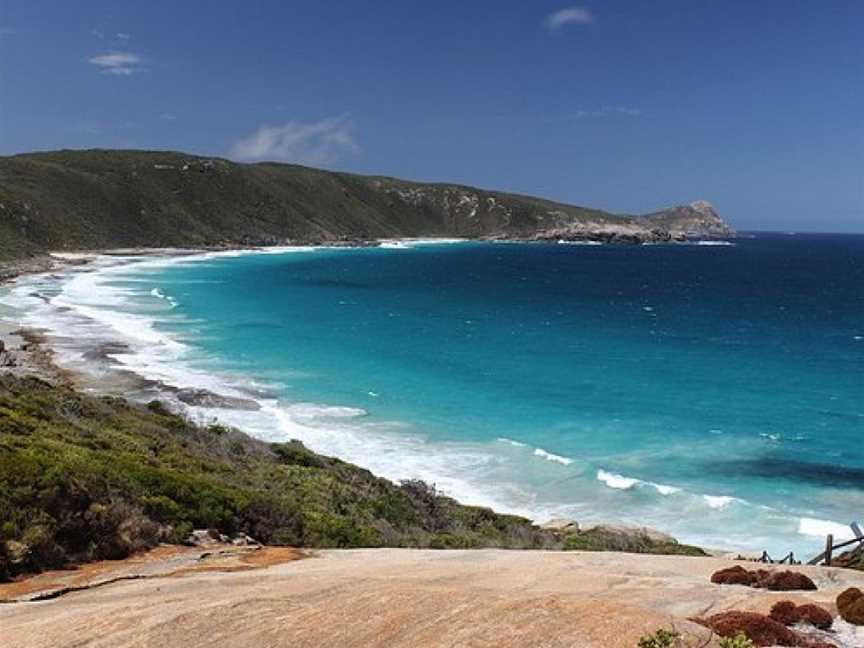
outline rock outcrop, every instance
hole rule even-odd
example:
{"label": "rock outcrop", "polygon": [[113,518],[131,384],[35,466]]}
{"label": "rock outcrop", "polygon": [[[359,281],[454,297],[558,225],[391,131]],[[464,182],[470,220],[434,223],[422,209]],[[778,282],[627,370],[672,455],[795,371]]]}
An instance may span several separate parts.
{"label": "rock outcrop", "polygon": [[579,523],[575,520],[563,518],[554,518],[539,526],[541,529],[551,531],[557,534],[578,533],[580,529]]}

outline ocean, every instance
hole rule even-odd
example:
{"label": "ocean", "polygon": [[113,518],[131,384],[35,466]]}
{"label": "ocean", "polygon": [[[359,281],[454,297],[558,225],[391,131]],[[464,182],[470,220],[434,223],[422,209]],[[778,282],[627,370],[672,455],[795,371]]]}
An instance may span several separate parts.
{"label": "ocean", "polygon": [[754,234],[733,241],[632,247],[622,246],[440,241],[393,241],[379,248],[277,248],[272,250],[144,257],[105,256],[82,268],[20,279],[0,296],[10,318],[47,331],[61,365],[86,373],[91,388],[129,390],[136,398],[178,400],[177,388],[197,388],[234,399],[222,403],[192,399],[182,405],[195,421],[219,420],[268,440],[300,439],[314,450],[344,458],[394,480],[421,478],[463,501],[525,515],[540,522],[553,517],[650,525],[706,547],[816,555],[829,532],[848,537],[848,523],[864,515],[864,236]]}

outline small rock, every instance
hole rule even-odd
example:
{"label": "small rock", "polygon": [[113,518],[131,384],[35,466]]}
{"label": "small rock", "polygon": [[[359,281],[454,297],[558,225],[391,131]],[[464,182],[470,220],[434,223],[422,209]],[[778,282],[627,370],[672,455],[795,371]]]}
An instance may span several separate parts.
{"label": "small rock", "polygon": [[210,546],[218,544],[225,544],[229,542],[229,538],[213,530],[201,529],[193,530],[186,540],[185,544],[196,546]]}
{"label": "small rock", "polygon": [[560,518],[554,518],[543,524],[539,527],[542,529],[551,531],[555,533],[577,533],[580,529],[578,522],[572,519]]}

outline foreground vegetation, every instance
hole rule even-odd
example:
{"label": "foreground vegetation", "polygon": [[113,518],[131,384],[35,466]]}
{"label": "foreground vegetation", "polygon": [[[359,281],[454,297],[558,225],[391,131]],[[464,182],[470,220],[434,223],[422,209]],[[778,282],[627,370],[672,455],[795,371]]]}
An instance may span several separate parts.
{"label": "foreground vegetation", "polygon": [[562,534],[536,527],[528,519],[461,504],[417,480],[395,484],[353,465],[309,451],[300,442],[264,443],[223,425],[198,426],[153,402],[144,407],[118,398],[89,396],[33,378],[21,378],[0,374],[0,579],[75,562],[123,557],[161,542],[183,542],[193,529],[212,529],[228,535],[244,532],[262,543],[312,547],[532,548],[599,550],[705,555],[698,548],[596,530]]}

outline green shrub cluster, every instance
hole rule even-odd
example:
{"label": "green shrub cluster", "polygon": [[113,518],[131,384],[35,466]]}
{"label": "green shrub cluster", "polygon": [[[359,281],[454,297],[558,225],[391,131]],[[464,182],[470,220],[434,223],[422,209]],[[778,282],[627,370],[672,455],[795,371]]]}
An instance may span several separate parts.
{"label": "green shrub cluster", "polygon": [[[684,641],[679,633],[673,629],[659,629],[655,633],[641,637],[636,648],[704,648],[710,644],[713,635],[696,643]],[[755,648],[756,646],[743,632],[739,632],[735,637],[724,637],[719,639],[718,644],[719,648]]]}
{"label": "green shrub cluster", "polygon": [[672,542],[656,541],[646,535],[613,533],[599,528],[597,529],[589,529],[566,537],[564,544],[565,550],[598,551],[618,551],[632,553],[697,556],[703,556],[707,555],[701,548],[689,545]]}

